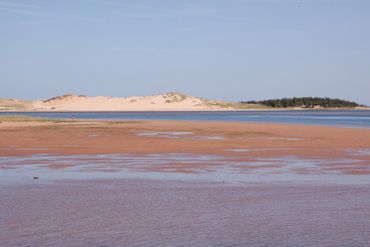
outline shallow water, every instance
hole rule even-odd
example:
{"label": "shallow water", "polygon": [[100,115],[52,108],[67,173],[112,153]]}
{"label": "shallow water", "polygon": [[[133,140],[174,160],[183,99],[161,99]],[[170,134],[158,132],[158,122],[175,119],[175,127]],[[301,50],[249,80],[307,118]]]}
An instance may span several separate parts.
{"label": "shallow water", "polygon": [[[142,154],[106,154],[84,155],[62,155],[40,154],[21,156],[0,157],[0,183],[21,183],[30,182],[34,176],[44,181],[53,181],[63,179],[101,179],[126,178],[189,181],[207,181],[235,183],[270,181],[268,182],[295,182],[349,184],[370,184],[370,165],[364,164],[363,153],[361,149],[356,152],[348,150],[353,155],[345,159],[319,159],[315,158],[305,159],[294,156],[284,156],[269,158],[251,155],[250,152],[261,151],[257,149],[247,150],[233,149],[229,153],[246,153],[245,155],[227,156],[208,154],[174,153]],[[354,171],[361,172],[361,175],[347,175]]]}
{"label": "shallow water", "polygon": [[282,184],[276,183],[233,185],[218,183],[198,183],[138,180],[102,180],[100,181],[67,181],[44,185],[36,184],[24,186],[0,186],[0,242],[2,246],[118,246],[243,246],[258,247],[262,246],[281,247],[299,246],[303,247],[370,246],[370,185],[344,186]]}
{"label": "shallow water", "polygon": [[[302,111],[237,111],[215,112],[81,112],[62,113],[56,112],[19,112],[15,114],[39,117],[58,118],[96,119],[129,119],[162,120],[191,120],[214,121],[232,121],[255,122],[282,123],[304,124],[323,125],[346,127],[357,127],[370,128],[370,110],[306,110]],[[0,116],[5,115],[14,115],[14,113],[8,113],[0,113]]]}
{"label": "shallow water", "polygon": [[214,140],[222,140],[226,138],[222,136],[211,136],[209,135],[205,136],[193,135],[193,132],[159,132],[151,131],[147,131],[145,132],[139,132],[138,131],[137,136],[148,137],[158,137],[162,138],[181,139],[195,139]]}
{"label": "shallow water", "polygon": [[[346,175],[343,168],[353,169],[354,164],[361,163],[361,169],[369,169],[370,165],[362,165],[363,158],[368,156],[368,149],[344,150],[351,155],[346,159],[304,159],[293,156],[282,156],[270,158],[253,156],[260,149],[226,150],[234,155],[228,156],[208,154],[176,153],[71,155],[42,154],[0,157],[0,246],[12,247],[47,246],[141,246],[259,246],[283,247],[300,246],[304,247],[359,246],[370,246],[370,174],[356,175]],[[326,167],[338,167],[342,169],[327,170]],[[274,151],[274,148],[261,151]]]}

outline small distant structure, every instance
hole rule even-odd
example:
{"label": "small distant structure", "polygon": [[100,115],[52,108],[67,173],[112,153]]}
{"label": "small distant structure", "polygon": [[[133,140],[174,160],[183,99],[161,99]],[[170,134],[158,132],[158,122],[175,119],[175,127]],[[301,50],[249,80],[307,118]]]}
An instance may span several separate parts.
{"label": "small distant structure", "polygon": [[301,108],[306,109],[323,109],[324,107],[320,105],[302,105]]}
{"label": "small distant structure", "polygon": [[307,109],[308,108],[313,108],[313,106],[311,105],[301,105],[301,108]]}

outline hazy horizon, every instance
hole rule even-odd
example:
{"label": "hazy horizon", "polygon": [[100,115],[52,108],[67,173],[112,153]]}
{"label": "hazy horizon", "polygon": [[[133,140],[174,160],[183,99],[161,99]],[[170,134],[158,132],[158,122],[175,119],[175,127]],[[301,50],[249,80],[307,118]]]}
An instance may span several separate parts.
{"label": "hazy horizon", "polygon": [[141,96],[171,92],[180,92],[199,97],[229,101],[254,100],[288,97],[301,97],[305,96],[339,98],[370,105],[370,32],[370,1],[324,0],[319,1],[301,0],[246,0],[160,1],[138,0],[134,1],[102,0],[49,1],[41,0],[0,0],[0,98],[42,99],[70,93],[97,96],[125,97],[135,95]]}

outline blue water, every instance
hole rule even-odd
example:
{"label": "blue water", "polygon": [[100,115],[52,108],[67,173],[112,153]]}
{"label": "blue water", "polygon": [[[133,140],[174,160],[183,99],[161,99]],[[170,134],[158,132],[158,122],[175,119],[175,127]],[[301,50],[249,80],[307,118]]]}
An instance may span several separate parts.
{"label": "blue water", "polygon": [[[360,111],[354,110],[316,110],[290,111],[246,111],[206,112],[71,112],[67,113],[63,112],[19,112],[15,114],[38,117],[59,118],[94,119],[116,119],[145,120],[189,120],[212,121],[230,121],[253,122],[280,123],[305,124],[316,125],[324,125],[344,127],[355,127],[370,128],[370,110],[364,110]],[[5,115],[14,115],[15,113],[4,112],[6,113],[0,113],[0,116]]]}

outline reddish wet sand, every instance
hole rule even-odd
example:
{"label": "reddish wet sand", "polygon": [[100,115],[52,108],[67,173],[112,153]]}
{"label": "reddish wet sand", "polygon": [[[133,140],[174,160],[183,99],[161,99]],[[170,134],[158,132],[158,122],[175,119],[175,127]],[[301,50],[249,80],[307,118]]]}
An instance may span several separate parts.
{"label": "reddish wet sand", "polygon": [[[274,158],[292,156],[303,159],[348,160],[356,159],[357,162],[344,166],[335,163],[329,166],[323,166],[323,171],[327,170],[331,171],[336,170],[341,173],[358,175],[363,174],[370,174],[370,130],[332,127],[295,125],[246,123],[171,121],[90,121],[76,122],[67,124],[43,124],[38,125],[34,123],[14,124],[8,123],[0,124],[0,156],[16,156],[34,154],[57,154],[64,155],[87,154],[103,154],[126,153],[135,154],[174,153],[213,154],[228,156],[240,157],[240,161],[252,161],[256,158]],[[180,172],[188,172],[193,170],[190,164],[172,163],[166,167],[160,166],[147,168],[151,170],[157,169],[162,170],[169,169]],[[154,133],[157,132],[193,132],[189,135],[179,135],[173,138],[150,136],[140,136],[139,133]],[[235,152],[234,149],[241,150],[245,149],[249,152]],[[363,154],[355,154],[362,150],[368,150]],[[308,172],[303,169],[297,169],[297,172]],[[54,164],[49,167],[64,168]],[[196,164],[196,168],[201,168],[202,164]]]}

